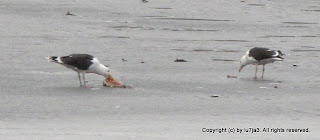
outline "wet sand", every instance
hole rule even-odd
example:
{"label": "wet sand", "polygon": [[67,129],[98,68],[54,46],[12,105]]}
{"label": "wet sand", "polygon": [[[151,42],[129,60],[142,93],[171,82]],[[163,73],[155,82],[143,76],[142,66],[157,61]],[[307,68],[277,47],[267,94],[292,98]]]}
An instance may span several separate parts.
{"label": "wet sand", "polygon": [[[314,0],[274,1],[212,1],[208,0],[194,1],[170,0],[142,2],[138,0],[120,1],[99,0],[89,1],[51,1],[27,0],[0,1],[0,53],[1,90],[0,95],[0,139],[150,139],[291,139],[319,139],[320,124],[319,95],[320,74],[319,45],[320,28],[319,17],[319,2]],[[45,57],[55,55],[67,55],[73,53],[88,53],[94,55],[103,63],[109,66],[114,76],[135,88],[107,88],[102,86],[103,77],[92,74],[86,76],[87,82],[95,88],[80,88],[76,73],[59,65],[45,61]],[[285,61],[267,65],[264,79],[253,80],[254,66],[246,66],[241,73],[237,72],[241,56],[251,47],[266,47],[280,50],[287,54]],[[310,132],[306,133],[213,133],[202,132],[203,128],[309,128]],[[188,61],[181,63],[173,62],[178,58]],[[238,78],[227,78],[228,74]],[[257,74],[261,75],[261,66]],[[74,15],[66,15],[68,11]]]}

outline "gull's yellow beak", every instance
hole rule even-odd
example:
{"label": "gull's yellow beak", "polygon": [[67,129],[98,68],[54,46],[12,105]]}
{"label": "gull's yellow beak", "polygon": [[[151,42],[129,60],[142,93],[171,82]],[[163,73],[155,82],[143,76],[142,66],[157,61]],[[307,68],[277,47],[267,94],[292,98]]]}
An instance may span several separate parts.
{"label": "gull's yellow beak", "polygon": [[239,68],[239,73],[241,71],[244,66],[242,64]]}
{"label": "gull's yellow beak", "polygon": [[110,73],[107,78],[107,79],[112,80],[113,80],[113,78]]}

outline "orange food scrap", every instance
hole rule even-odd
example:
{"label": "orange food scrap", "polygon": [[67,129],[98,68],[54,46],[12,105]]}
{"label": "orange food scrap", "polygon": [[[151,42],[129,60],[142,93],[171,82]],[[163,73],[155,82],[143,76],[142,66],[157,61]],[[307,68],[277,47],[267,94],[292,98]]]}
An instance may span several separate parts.
{"label": "orange food scrap", "polygon": [[110,74],[107,79],[104,81],[107,82],[109,85],[114,86],[123,86],[123,83],[121,81],[114,79]]}

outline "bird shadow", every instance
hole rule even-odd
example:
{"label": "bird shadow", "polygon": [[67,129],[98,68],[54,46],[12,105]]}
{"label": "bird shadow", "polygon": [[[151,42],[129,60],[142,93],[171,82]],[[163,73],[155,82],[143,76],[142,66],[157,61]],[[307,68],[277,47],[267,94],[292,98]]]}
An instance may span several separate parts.
{"label": "bird shadow", "polygon": [[284,83],[282,81],[273,79],[267,79],[263,78],[265,79],[257,78],[258,79],[250,78],[237,78],[240,80],[249,82],[253,82],[266,83]]}
{"label": "bird shadow", "polygon": [[56,87],[53,89],[64,91],[77,91],[75,92],[79,91],[88,90],[97,89],[101,89],[102,87],[103,86],[99,87],[98,86],[84,87],[77,86],[71,87],[72,86],[68,87],[64,87],[60,86],[62,87]]}

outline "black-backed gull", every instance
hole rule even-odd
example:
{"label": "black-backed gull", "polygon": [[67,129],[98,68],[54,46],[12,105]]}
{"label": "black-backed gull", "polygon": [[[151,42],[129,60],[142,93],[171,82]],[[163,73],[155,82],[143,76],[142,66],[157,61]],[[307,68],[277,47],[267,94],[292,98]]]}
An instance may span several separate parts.
{"label": "black-backed gull", "polygon": [[276,61],[283,61],[284,58],[281,56],[285,55],[279,50],[271,50],[268,48],[255,47],[246,52],[246,54],[242,57],[240,61],[240,65],[239,72],[241,71],[244,66],[251,64],[255,65],[256,67],[254,79],[258,78],[256,77],[257,73],[258,65],[262,65],[263,66],[261,79],[262,77],[263,79],[265,69],[265,65],[269,63],[272,63]]}
{"label": "black-backed gull", "polygon": [[[110,72],[109,68],[99,62],[97,58],[88,54],[71,54],[67,56],[55,56],[47,57],[48,60],[62,65],[75,71],[78,73],[78,78],[81,86],[87,87],[85,77],[85,73],[94,73],[105,77],[106,78],[110,75],[109,72]],[[84,85],[82,85],[81,76],[80,74],[84,75],[82,76]]]}

